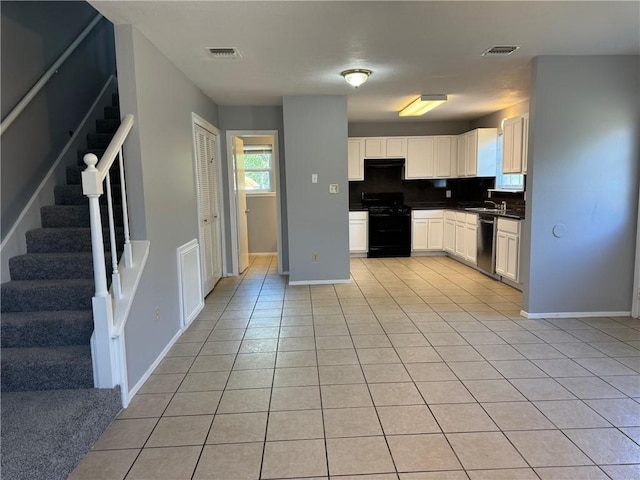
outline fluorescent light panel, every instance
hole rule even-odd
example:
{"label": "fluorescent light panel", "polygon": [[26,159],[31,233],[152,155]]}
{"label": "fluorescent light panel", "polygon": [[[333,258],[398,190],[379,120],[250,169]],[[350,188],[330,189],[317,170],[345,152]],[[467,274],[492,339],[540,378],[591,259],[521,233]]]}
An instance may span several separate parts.
{"label": "fluorescent light panel", "polygon": [[430,95],[423,95],[418,98],[409,105],[399,112],[399,116],[420,116],[442,104],[447,101],[447,94],[432,94]]}

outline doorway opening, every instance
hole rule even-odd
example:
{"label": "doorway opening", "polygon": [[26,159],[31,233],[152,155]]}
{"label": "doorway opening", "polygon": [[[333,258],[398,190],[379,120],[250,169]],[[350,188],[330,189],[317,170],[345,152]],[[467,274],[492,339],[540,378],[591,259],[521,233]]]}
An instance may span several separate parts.
{"label": "doorway opening", "polygon": [[249,265],[249,255],[278,255],[278,272],[282,274],[281,207],[278,136],[276,130],[227,131],[227,154],[229,178],[229,192],[231,243],[230,248],[232,265],[230,271],[236,275],[242,273]]}

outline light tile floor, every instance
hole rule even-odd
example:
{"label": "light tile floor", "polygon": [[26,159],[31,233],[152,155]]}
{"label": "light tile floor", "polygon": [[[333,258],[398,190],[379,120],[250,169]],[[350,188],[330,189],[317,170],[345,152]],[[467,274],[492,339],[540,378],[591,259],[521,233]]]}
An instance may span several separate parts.
{"label": "light tile floor", "polygon": [[277,275],[275,257],[256,257],[243,277],[223,279],[206,301],[204,310],[171,350],[125,411],[116,419],[70,477],[74,479],[277,479],[284,478],[397,479],[640,479],[640,321],[628,318],[526,320],[519,315],[522,294],[446,257],[392,259],[351,259],[352,284],[287,287],[286,278]]}

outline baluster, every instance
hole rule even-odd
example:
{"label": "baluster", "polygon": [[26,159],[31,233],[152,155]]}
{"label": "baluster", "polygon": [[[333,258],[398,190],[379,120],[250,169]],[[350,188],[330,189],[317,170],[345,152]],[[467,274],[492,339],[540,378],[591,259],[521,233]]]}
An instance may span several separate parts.
{"label": "baluster", "polygon": [[[89,199],[90,225],[91,231],[95,292],[95,297],[107,297],[108,293],[106,277],[106,268],[104,258],[104,245],[102,233],[101,216],[99,202],[100,192],[86,194]],[[87,166],[86,172],[97,175],[99,170],[95,167],[98,161],[96,154],[85,154],[84,161]]]}
{"label": "baluster", "polygon": [[120,278],[118,268],[118,262],[116,244],[115,227],[113,211],[113,205],[110,178],[110,173],[107,171],[106,178],[106,188],[108,212],[109,230],[111,255],[112,269],[112,285],[115,298],[121,298],[122,294],[121,289]]}
{"label": "baluster", "polygon": [[123,157],[123,149],[121,145],[118,156],[120,171],[121,196],[122,200],[124,235],[124,251],[123,253],[125,261],[125,267],[130,268],[132,264],[132,253],[130,239],[127,198],[126,194]]}

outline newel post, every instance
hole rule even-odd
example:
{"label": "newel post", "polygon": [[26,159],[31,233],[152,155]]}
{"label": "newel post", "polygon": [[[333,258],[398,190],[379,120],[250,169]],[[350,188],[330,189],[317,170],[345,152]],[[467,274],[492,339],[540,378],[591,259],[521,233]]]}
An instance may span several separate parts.
{"label": "newel post", "polygon": [[104,246],[99,199],[103,192],[103,180],[96,166],[98,159],[95,154],[86,154],[83,159],[88,168],[82,172],[82,182],[83,192],[89,199],[89,208],[95,288],[95,294],[92,300],[94,323],[94,332],[92,340],[92,347],[94,362],[94,385],[98,388],[112,388],[115,384],[114,353],[112,349],[111,332],[111,324],[113,316],[113,309],[112,300],[108,292],[104,251]]}

